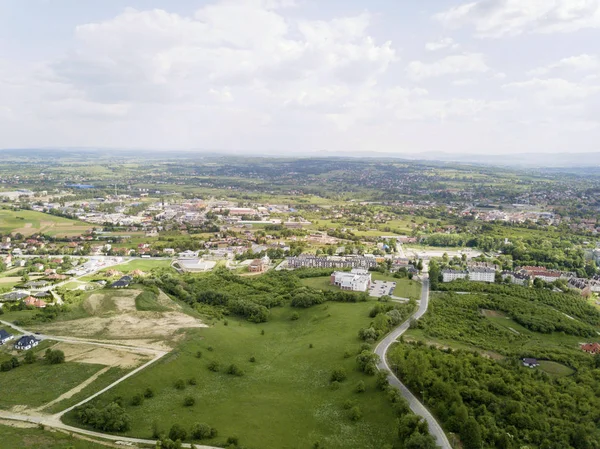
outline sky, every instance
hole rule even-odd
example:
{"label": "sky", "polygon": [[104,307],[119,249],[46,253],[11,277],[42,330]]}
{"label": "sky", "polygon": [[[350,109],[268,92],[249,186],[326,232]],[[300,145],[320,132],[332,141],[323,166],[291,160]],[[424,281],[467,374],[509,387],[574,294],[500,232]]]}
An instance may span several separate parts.
{"label": "sky", "polygon": [[600,0],[172,0],[0,0],[0,148],[61,148],[70,147],[221,151],[243,154],[421,154],[429,152],[499,154],[600,151]]}

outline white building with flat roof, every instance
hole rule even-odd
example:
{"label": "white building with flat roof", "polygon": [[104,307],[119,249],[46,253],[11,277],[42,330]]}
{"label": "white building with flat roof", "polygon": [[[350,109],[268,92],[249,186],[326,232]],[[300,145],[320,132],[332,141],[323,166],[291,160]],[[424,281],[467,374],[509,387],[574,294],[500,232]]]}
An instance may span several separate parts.
{"label": "white building with flat roof", "polygon": [[349,272],[334,272],[331,276],[331,284],[339,287],[343,290],[366,292],[371,284],[371,275],[368,270],[360,269],[354,269]]}

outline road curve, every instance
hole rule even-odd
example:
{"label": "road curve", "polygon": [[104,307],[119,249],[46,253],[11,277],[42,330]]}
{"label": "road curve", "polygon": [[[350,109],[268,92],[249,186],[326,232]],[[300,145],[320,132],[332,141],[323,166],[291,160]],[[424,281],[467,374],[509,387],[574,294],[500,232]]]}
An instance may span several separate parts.
{"label": "road curve", "polygon": [[421,298],[418,310],[406,321],[387,335],[375,348],[375,353],[379,356],[380,360],[377,366],[379,370],[385,370],[389,371],[388,381],[393,386],[398,388],[403,396],[408,402],[411,409],[414,413],[422,417],[427,421],[430,433],[435,437],[438,446],[444,449],[453,449],[449,441],[443,430],[437,421],[429,411],[409,390],[394,374],[387,363],[386,354],[391,345],[402,335],[409,329],[411,319],[418,319],[426,313],[428,307],[429,297],[429,278],[423,278]]}

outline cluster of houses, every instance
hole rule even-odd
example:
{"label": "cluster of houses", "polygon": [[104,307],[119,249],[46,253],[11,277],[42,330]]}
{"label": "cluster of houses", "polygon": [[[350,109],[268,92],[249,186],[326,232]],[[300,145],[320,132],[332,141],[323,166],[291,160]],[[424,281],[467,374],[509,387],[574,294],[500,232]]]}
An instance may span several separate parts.
{"label": "cluster of houses", "polygon": [[330,281],[331,285],[337,286],[341,289],[344,290],[360,292],[366,292],[371,284],[371,274],[365,269],[359,269],[355,268],[348,272],[338,271],[331,274]]}
{"label": "cluster of houses", "polygon": [[[14,347],[15,350],[28,350],[35,347],[39,344],[41,340],[31,335],[26,335],[21,337],[15,342]],[[7,332],[6,330],[0,329],[0,345],[4,345],[15,338],[15,336]]]}

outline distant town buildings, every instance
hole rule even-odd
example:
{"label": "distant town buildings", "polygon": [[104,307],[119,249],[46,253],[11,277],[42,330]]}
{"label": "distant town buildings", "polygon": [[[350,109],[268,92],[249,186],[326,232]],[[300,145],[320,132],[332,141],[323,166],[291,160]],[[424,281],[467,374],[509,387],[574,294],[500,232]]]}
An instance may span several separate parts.
{"label": "distant town buildings", "polygon": [[302,268],[361,268],[365,269],[377,267],[378,263],[374,257],[356,256],[331,256],[327,257],[323,256],[302,255],[297,257],[291,257],[287,258],[288,267],[293,269]]}

